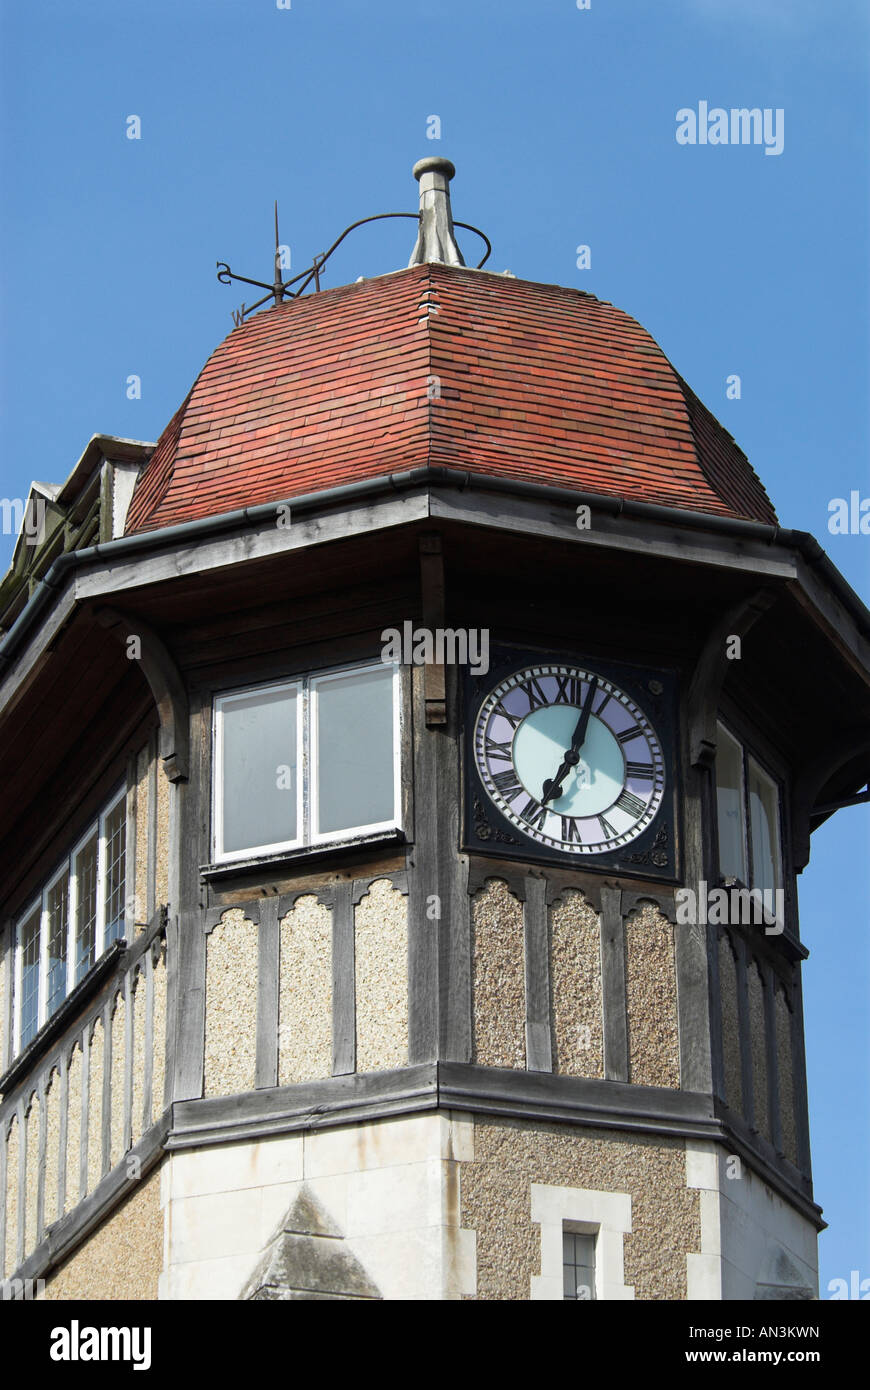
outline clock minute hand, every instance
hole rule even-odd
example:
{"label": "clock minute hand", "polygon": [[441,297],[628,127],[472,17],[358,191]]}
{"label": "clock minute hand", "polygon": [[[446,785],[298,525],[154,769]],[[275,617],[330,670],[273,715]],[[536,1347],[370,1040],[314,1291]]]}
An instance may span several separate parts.
{"label": "clock minute hand", "polygon": [[562,794],[561,784],[568,771],[579,763],[579,751],[585,740],[591,709],[598,683],[598,678],[593,676],[572,740],[571,747],[566,753],[554,778],[544,782],[542,804]]}
{"label": "clock minute hand", "polygon": [[585,702],[572,739],[571,750],[576,754],[582,747],[586,737],[592,705],[598,684],[598,677],[592,677]]}

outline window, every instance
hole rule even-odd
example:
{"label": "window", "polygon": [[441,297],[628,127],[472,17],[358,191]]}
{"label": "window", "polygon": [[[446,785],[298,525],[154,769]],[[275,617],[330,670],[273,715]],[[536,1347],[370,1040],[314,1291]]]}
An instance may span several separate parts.
{"label": "window", "polygon": [[782,874],[780,836],[779,787],[723,725],[719,723],[716,765],[719,867],[722,878],[732,878],[750,888],[770,893],[780,888]]}
{"label": "window", "polygon": [[580,1301],[593,1300],[595,1296],[595,1236],[591,1233],[583,1233],[566,1229],[563,1232],[563,1287],[565,1300]]}
{"label": "window", "polygon": [[216,698],[214,726],[214,858],[225,861],[356,837],[395,828],[400,823],[399,728],[399,667],[379,662],[228,693]]}
{"label": "window", "polygon": [[16,929],[13,1052],[21,1051],[56,1011],[110,943],[124,935],[126,892],[126,794],[122,791],[116,795],[18,921]]}
{"label": "window", "polygon": [[632,1231],[632,1196],[628,1193],[615,1192],[531,1183],[531,1222],[540,1225],[541,1273],[531,1275],[530,1294],[532,1301],[634,1300],[634,1287],[624,1284],[624,1237]]}

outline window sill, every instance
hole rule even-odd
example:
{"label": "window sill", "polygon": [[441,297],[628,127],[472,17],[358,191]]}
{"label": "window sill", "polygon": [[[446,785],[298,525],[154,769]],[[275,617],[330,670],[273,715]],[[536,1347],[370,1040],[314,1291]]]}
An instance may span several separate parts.
{"label": "window sill", "polygon": [[[792,958],[807,959],[809,952],[787,922],[783,924],[783,931],[768,931],[768,927],[776,926],[775,919],[764,910],[761,915],[762,920],[758,922],[744,923],[739,922],[732,924],[741,927],[749,933],[760,928],[767,940],[779,940],[785,945]],[[763,892],[763,890],[751,890],[740,878],[720,876],[713,887],[729,892]]]}
{"label": "window sill", "polygon": [[61,1005],[43,1025],[6,1071],[0,1078],[0,1094],[6,1095],[65,1030],[72,1019],[95,994],[114,969],[127,947],[125,938],[115,940],[82,980],[74,988]]}
{"label": "window sill", "polygon": [[200,866],[200,874],[203,879],[218,881],[257,870],[303,865],[317,865],[325,860],[348,856],[363,850],[407,844],[405,832],[399,828],[324,844],[310,845],[287,851],[207,864]]}

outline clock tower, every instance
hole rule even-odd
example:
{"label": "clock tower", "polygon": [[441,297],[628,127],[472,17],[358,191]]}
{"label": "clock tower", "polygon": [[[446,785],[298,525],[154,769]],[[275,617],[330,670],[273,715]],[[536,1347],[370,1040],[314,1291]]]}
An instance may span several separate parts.
{"label": "clock tower", "polygon": [[[325,256],[292,281],[263,282],[271,306],[247,312],[210,358],[155,447],[97,437],[53,502],[58,526],[32,561],[48,579],[27,603],[14,573],[1,589],[0,748],[31,747],[26,774],[5,751],[0,999],[5,999],[0,1084],[0,1257],[6,1277],[44,1277],[47,1297],[494,1300],[816,1299],[820,1210],[811,1180],[797,884],[815,826],[865,793],[870,755],[870,615],[810,535],[783,527],[749,461],[634,318],[591,294],[466,265],[475,230],[452,221],[449,160],[420,161],[417,240],[407,269],[327,289]],[[102,530],[59,543],[88,504],[101,508]]]}

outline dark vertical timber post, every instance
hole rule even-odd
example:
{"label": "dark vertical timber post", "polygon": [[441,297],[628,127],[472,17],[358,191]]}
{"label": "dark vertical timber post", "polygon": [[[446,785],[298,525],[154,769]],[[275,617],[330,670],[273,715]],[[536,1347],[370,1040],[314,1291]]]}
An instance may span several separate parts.
{"label": "dark vertical timber post", "polygon": [[743,1102],[743,1116],[750,1129],[755,1129],[755,1105],[752,1060],[752,1038],[750,1014],[748,969],[753,967],[747,960],[746,945],[740,933],[735,932],[732,939],[736,950],[737,998],[738,1022],[740,1042],[741,1087]]}
{"label": "dark vertical timber post", "polygon": [[190,778],[172,783],[170,826],[170,923],[175,922],[175,930],[167,929],[168,1024],[170,1054],[167,1058],[167,1089],[172,1066],[171,1096],[175,1101],[202,1097],[204,1078],[206,965],[206,935],[199,876],[203,850],[202,837],[208,804],[202,789],[207,785],[209,721],[199,698],[193,700],[190,715]]}
{"label": "dark vertical timber post", "polygon": [[[710,966],[717,950],[716,929],[702,924],[706,914],[706,886],[711,869],[710,835],[711,770],[709,762],[698,761],[686,768],[685,789],[683,874],[685,885],[694,892],[698,920],[675,925],[674,936],[680,1064],[680,1085],[682,1089],[707,1094],[713,1092],[715,1068],[722,1073],[721,1029],[718,1018],[718,966]],[[702,895],[705,899],[703,914],[701,910]]]}
{"label": "dark vertical timber post", "polygon": [[258,1089],[276,1087],[278,1082],[279,966],[280,945],[279,932],[279,898],[272,896],[262,900],[259,907],[258,950],[258,989],[256,1055],[256,1085]]}
{"label": "dark vertical timber post", "polygon": [[780,1111],[780,1095],[778,1053],[776,1031],[776,975],[772,967],[766,961],[762,968],[762,977],[764,989],[764,1014],[767,1086],[768,1092],[768,1111],[770,1118],[770,1137],[777,1152],[782,1154],[782,1129]]}
{"label": "dark vertical timber post", "polygon": [[530,875],[525,880],[524,937],[527,1069],[531,1071],[551,1072],[553,1064],[550,1013],[550,984],[547,879]]}
{"label": "dark vertical timber post", "polygon": [[602,992],[604,1068],[605,1079],[625,1082],[629,1081],[629,1054],[625,958],[625,936],[621,905],[622,890],[605,884],[601,890],[600,940]]}
{"label": "dark vertical timber post", "polygon": [[793,981],[790,993],[791,1015],[791,1042],[793,1077],[793,1095],[798,1165],[799,1170],[810,1182],[812,1175],[809,1127],[804,1022],[800,965],[796,962],[793,967]]}
{"label": "dark vertical timber post", "polygon": [[[444,666],[431,663],[412,667],[413,775],[413,847],[409,855],[408,952],[409,1023],[409,1063],[436,1060],[440,1043],[440,940],[450,934],[450,899],[442,865],[444,828],[442,823],[443,783],[445,774],[446,674]],[[445,621],[443,558],[440,535],[432,533],[419,537],[421,609],[424,624],[433,636]]]}
{"label": "dark vertical timber post", "polygon": [[352,1074],[356,1068],[355,922],[352,880],[337,882],[334,890],[332,937],[333,1011],[333,1075]]}

